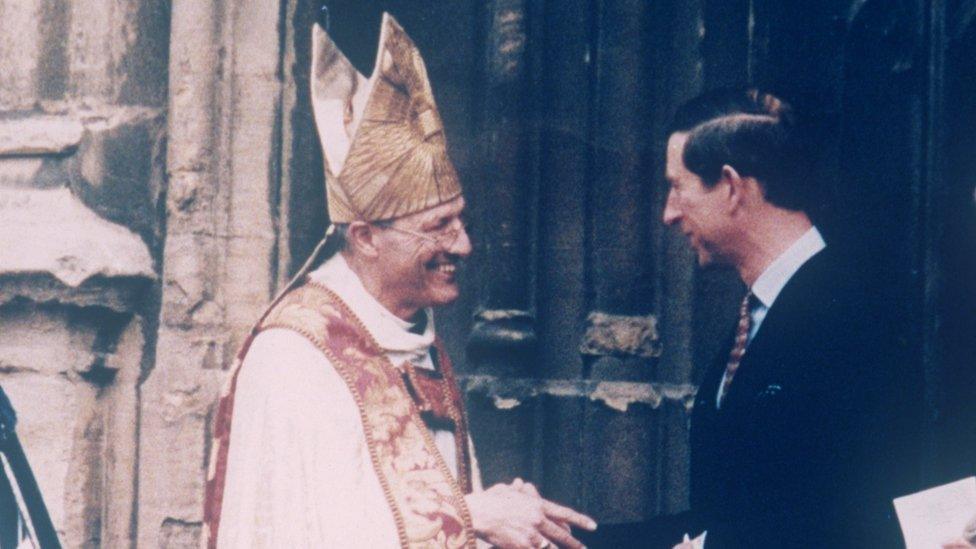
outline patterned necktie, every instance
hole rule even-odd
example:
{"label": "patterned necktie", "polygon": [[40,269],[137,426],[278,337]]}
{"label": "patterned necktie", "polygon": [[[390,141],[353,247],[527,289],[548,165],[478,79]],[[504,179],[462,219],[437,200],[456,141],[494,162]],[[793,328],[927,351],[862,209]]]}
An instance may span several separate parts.
{"label": "patterned necktie", "polygon": [[733,347],[730,353],[725,372],[719,404],[724,400],[727,395],[734,376],[740,364],[745,351],[749,336],[751,325],[750,304],[753,294],[749,291],[741,302],[739,313],[739,318]]}

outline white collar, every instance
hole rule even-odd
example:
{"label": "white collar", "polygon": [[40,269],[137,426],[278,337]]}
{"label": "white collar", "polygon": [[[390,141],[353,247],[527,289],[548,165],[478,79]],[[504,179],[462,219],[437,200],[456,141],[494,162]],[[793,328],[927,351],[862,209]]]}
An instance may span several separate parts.
{"label": "white collar", "polygon": [[786,284],[805,262],[826,247],[824,240],[816,227],[812,227],[771,263],[756,280],[751,289],[754,296],[767,308],[771,307],[773,303]]}
{"label": "white collar", "polygon": [[350,267],[341,253],[337,253],[323,264],[309,274],[310,278],[334,291],[354,312],[382,349],[388,352],[427,353],[435,338],[433,318],[430,308],[422,310],[427,318],[425,331],[420,335],[409,331],[412,324],[396,316],[386,308],[367,291],[359,277]]}

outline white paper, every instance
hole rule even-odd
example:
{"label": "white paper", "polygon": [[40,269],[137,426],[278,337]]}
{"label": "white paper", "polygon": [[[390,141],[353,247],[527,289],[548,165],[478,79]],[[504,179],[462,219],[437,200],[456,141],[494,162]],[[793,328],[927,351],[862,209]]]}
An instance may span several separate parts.
{"label": "white paper", "polygon": [[692,540],[689,535],[685,532],[681,545],[684,546],[689,543],[693,549],[704,549],[704,542],[707,532],[707,530],[700,535]]}
{"label": "white paper", "polygon": [[976,477],[971,477],[895,499],[894,504],[906,543],[907,549],[940,549],[943,543],[961,537],[967,524],[976,514]]}

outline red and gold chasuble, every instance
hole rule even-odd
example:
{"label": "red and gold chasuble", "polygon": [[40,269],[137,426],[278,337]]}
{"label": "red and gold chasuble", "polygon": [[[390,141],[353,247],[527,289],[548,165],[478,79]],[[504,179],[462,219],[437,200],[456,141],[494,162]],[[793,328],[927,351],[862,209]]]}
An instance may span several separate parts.
{"label": "red and gold chasuble", "polygon": [[[463,496],[471,490],[471,465],[466,420],[460,395],[449,360],[437,341],[438,372],[430,372],[407,365],[398,370],[386,356],[361,322],[341,299],[329,289],[313,281],[308,281],[278,300],[258,324],[239,352],[232,375],[218,405],[206,490],[204,519],[206,547],[216,548],[228,456],[235,387],[241,363],[254,337],[267,328],[285,328],[303,335],[323,353],[345,382],[358,407],[372,464],[394,517],[401,546],[405,548],[474,548],[475,542],[471,521]],[[454,431],[458,469],[454,477],[436,447],[424,418]]]}

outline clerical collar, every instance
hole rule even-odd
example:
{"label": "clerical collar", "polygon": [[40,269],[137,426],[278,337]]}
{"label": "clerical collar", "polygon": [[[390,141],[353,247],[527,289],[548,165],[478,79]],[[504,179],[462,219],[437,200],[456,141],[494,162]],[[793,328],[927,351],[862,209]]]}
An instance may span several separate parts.
{"label": "clerical collar", "polygon": [[349,266],[342,254],[338,253],[331,257],[322,265],[310,273],[309,277],[316,282],[324,285],[337,294],[344,302],[350,306],[382,349],[389,352],[427,353],[435,338],[434,325],[430,308],[420,311],[416,322],[410,322],[398,317],[387,309],[367,291],[359,278]]}
{"label": "clerical collar", "polygon": [[426,330],[428,323],[428,310],[419,310],[414,316],[409,323],[408,331],[421,336]]}
{"label": "clerical collar", "polygon": [[819,230],[814,226],[806,232],[769,265],[757,279],[751,288],[752,294],[767,308],[771,307],[778,295],[786,284],[804,263],[826,247],[825,243]]}

